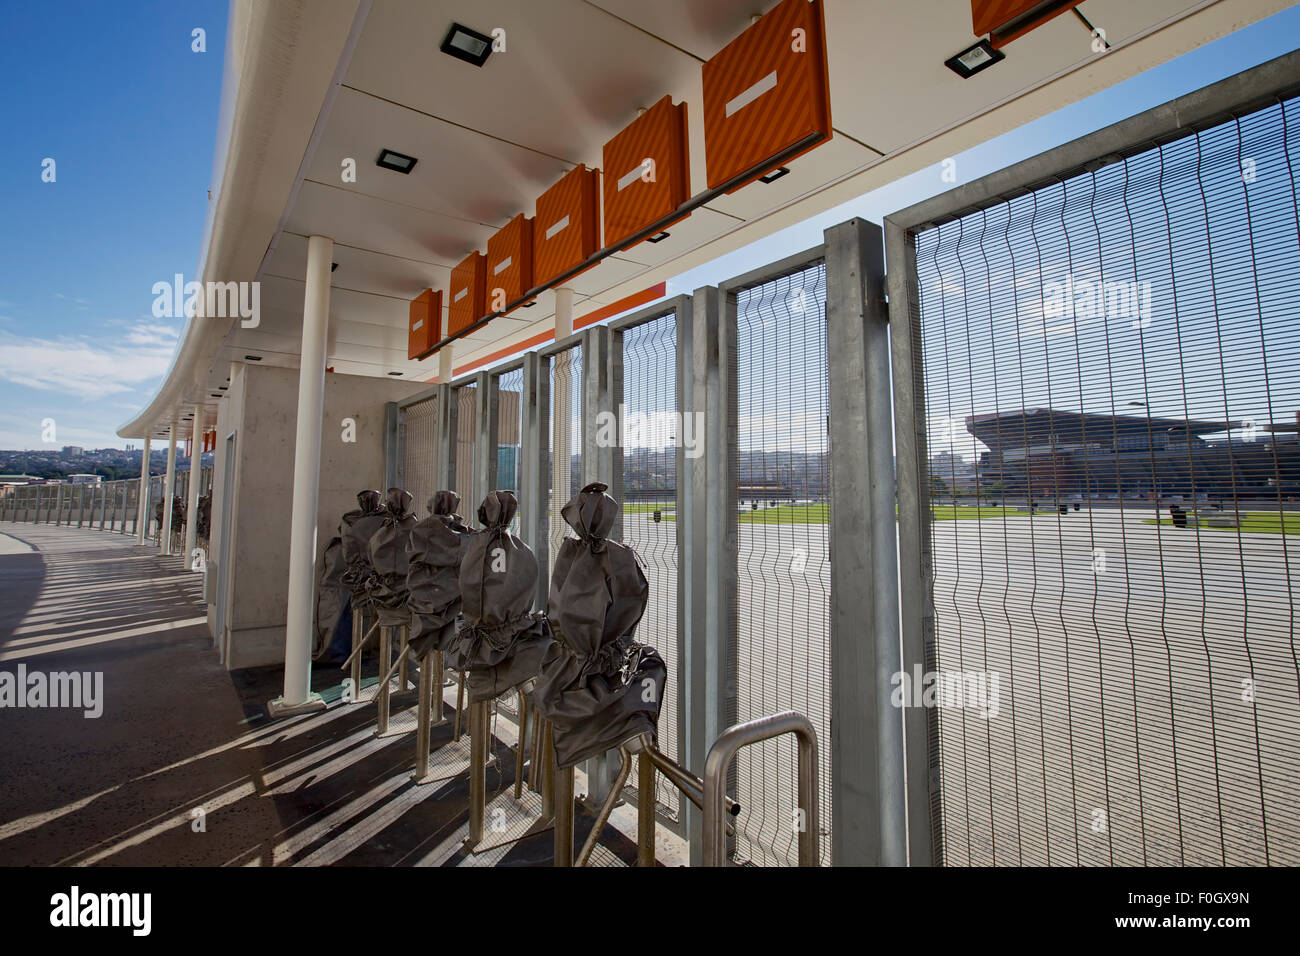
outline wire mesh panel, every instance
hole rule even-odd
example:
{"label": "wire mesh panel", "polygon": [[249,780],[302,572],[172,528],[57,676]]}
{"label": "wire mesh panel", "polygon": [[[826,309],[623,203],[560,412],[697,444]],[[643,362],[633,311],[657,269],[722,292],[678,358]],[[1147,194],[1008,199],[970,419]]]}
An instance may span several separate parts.
{"label": "wire mesh panel", "polygon": [[550,461],[549,556],[546,573],[551,574],[559,548],[567,534],[567,527],[561,515],[562,506],[582,489],[582,346],[577,345],[549,357],[551,438],[550,445]]}
{"label": "wire mesh panel", "polygon": [[[736,293],[736,524],[737,556],[736,633],[727,654],[735,701],[734,720],[745,721],[791,708],[811,719],[821,740],[830,740],[829,569],[829,483],[827,421],[826,281],[824,261]],[[796,788],[797,754],[791,737],[742,749],[734,768],[737,798],[744,809],[733,858],[759,865],[797,865]],[[829,761],[822,761],[820,782],[822,833],[827,835],[831,818]]]}
{"label": "wire mesh panel", "polygon": [[477,385],[473,381],[452,391],[457,411],[457,425],[455,471],[455,490],[462,498],[461,510],[471,525],[476,523],[476,515],[481,500],[474,500],[476,487],[475,452],[477,445]]}
{"label": "wire mesh panel", "polygon": [[413,506],[418,516],[424,516],[429,501],[438,489],[436,467],[438,424],[438,407],[437,396],[403,407],[399,424],[399,445],[402,454],[400,484],[413,495]]}
{"label": "wire mesh panel", "polygon": [[[677,596],[678,570],[676,509],[677,491],[677,445],[682,439],[678,415],[677,350],[677,316],[673,312],[621,332],[623,385],[620,410],[623,484],[623,541],[636,551],[647,578],[650,599],[637,631],[637,639],[653,646],[665,661],[669,676],[661,706],[658,728],[658,744],[672,759],[679,759],[678,686],[682,678],[678,652]],[[680,791],[657,774],[656,798],[661,813],[680,824]]]}
{"label": "wire mesh panel", "polygon": [[[497,490],[509,490],[520,496],[522,475],[521,460],[523,425],[523,369],[520,367],[499,375],[496,380],[498,425],[497,434]],[[518,535],[520,528],[520,516],[517,512],[510,525],[510,530]]]}
{"label": "wire mesh panel", "polygon": [[1300,681],[1295,644],[1300,521],[1300,345],[1296,200],[1300,155],[1297,102],[1288,100],[917,232],[915,243],[919,312],[912,333],[923,366],[937,664],[937,846],[948,864],[1300,864]]}

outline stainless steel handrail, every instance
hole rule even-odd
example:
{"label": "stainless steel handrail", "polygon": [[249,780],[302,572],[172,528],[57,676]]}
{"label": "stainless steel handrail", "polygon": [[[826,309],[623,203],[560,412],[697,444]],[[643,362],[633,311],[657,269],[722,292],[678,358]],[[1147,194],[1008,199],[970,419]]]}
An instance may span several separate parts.
{"label": "stainless steel handrail", "polygon": [[799,866],[817,866],[819,853],[819,795],[817,785],[819,767],[817,734],[810,721],[798,712],[788,711],[752,720],[729,728],[718,737],[708,752],[703,780],[703,866],[726,866],[725,789],[727,771],[740,749],[788,733],[794,734],[798,742],[798,805],[804,814],[798,836]]}

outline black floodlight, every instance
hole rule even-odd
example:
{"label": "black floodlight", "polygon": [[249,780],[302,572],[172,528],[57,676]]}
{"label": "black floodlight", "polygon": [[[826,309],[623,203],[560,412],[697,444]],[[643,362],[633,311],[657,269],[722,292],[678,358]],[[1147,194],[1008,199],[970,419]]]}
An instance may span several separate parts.
{"label": "black floodlight", "polygon": [[974,45],[945,61],[945,65],[963,78],[968,78],[996,63],[1006,58],[1005,54],[993,48],[987,39],[983,39]]}
{"label": "black floodlight", "polygon": [[244,358],[247,361],[261,361],[263,357],[255,355],[245,355]]}
{"label": "black floodlight", "polygon": [[381,150],[375,164],[380,167],[405,174],[409,174],[418,161],[415,157],[409,156],[386,148]]}
{"label": "black floodlight", "polygon": [[331,273],[335,272],[336,271],[338,267],[338,263],[334,262],[331,266]]}
{"label": "black floodlight", "polygon": [[653,236],[647,237],[646,241],[652,243],[658,243],[670,237],[670,232],[664,231]]}
{"label": "black floodlight", "polygon": [[782,166],[758,178],[758,181],[765,184],[770,184],[790,173],[789,167]]}
{"label": "black floodlight", "polygon": [[400,376],[404,374],[400,371],[391,371],[387,373],[390,376]]}
{"label": "black floodlight", "polygon": [[492,51],[492,38],[457,23],[453,23],[440,47],[441,51],[456,58],[472,64],[481,68]]}

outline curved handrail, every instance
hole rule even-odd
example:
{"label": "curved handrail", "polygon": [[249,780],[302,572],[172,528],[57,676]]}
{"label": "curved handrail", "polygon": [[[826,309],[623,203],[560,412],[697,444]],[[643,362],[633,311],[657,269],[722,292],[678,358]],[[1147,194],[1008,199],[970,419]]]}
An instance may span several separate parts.
{"label": "curved handrail", "polygon": [[725,812],[726,796],[725,780],[727,772],[737,753],[746,746],[789,733],[795,734],[798,742],[798,803],[804,814],[799,834],[799,866],[818,866],[819,851],[818,741],[815,729],[807,718],[794,711],[785,711],[736,725],[723,732],[712,745],[707,755],[703,780],[704,797],[703,816],[703,866],[726,866]]}

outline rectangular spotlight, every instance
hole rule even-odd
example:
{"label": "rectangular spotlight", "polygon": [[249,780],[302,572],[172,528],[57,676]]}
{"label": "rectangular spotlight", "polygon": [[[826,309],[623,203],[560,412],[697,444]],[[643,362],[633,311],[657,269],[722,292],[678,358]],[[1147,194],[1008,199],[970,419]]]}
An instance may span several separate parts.
{"label": "rectangular spotlight", "polygon": [[1006,58],[1005,54],[993,48],[987,39],[983,39],[974,45],[945,61],[945,65],[963,78],[968,78],[996,63]]}
{"label": "rectangular spotlight", "polygon": [[453,23],[440,47],[442,52],[481,68],[492,51],[492,38],[457,23]]}
{"label": "rectangular spotlight", "polygon": [[376,161],[377,166],[405,174],[409,174],[418,161],[415,157],[409,156],[386,148],[381,151]]}

